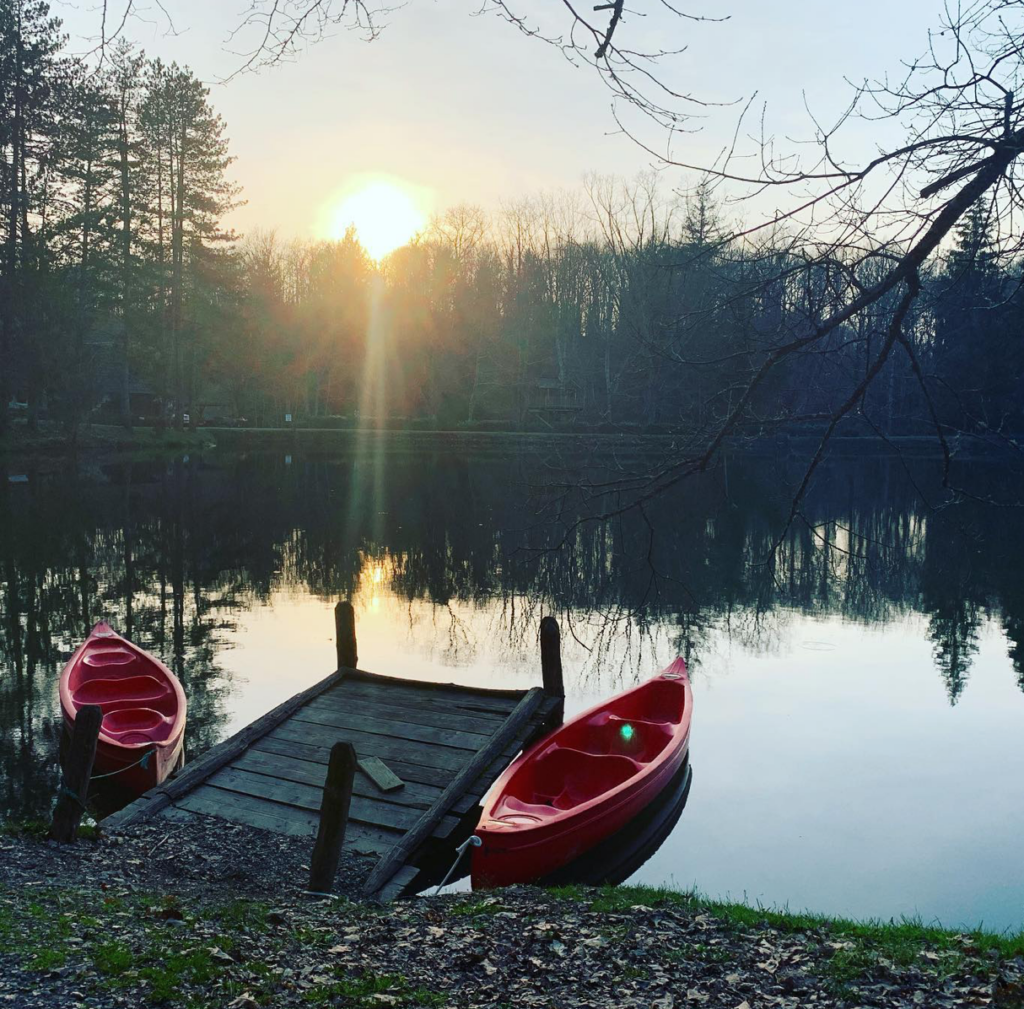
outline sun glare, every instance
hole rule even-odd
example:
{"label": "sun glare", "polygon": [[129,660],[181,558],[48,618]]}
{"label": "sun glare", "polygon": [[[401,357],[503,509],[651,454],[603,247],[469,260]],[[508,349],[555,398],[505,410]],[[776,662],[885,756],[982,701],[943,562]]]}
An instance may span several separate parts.
{"label": "sun glare", "polygon": [[354,227],[363,246],[373,259],[379,260],[412,239],[426,224],[426,216],[413,192],[408,188],[390,181],[376,180],[360,186],[339,199],[331,213],[330,236],[341,239],[349,227]]}

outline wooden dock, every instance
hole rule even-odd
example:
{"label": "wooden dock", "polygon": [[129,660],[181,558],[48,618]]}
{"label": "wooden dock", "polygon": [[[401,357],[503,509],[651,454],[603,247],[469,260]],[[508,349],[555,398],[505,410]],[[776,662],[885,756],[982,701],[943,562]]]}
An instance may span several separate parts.
{"label": "wooden dock", "polygon": [[[560,722],[562,713],[561,667],[558,655],[557,627],[552,619],[542,649],[546,689],[492,690],[382,676],[345,666],[283,703],[103,822],[108,831],[155,818],[213,817],[297,836],[317,836],[325,792],[325,778],[332,748],[338,742],[351,743],[358,759],[377,758],[403,782],[397,789],[380,780],[379,762],[360,770],[354,775],[343,847],[379,858],[368,882],[367,894],[389,899],[417,889],[453,860],[455,848],[475,827],[479,801],[494,780],[522,748]],[[338,619],[340,656],[357,663],[350,606]]]}

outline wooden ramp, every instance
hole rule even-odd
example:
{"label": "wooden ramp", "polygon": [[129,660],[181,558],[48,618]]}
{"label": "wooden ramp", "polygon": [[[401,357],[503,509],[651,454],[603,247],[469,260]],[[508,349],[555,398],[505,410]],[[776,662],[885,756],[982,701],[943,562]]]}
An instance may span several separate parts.
{"label": "wooden ramp", "polygon": [[488,690],[387,677],[345,667],[292,698],[213,749],[178,774],[103,822],[109,831],[154,818],[214,817],[293,835],[314,837],[317,833],[329,754],[334,743],[351,742],[359,759],[377,757],[405,784],[387,792],[361,769],[355,775],[344,847],[380,858],[370,892],[387,900],[417,887],[439,864],[450,865],[454,848],[475,825],[478,802],[499,773],[524,746],[560,722],[562,698],[538,687],[528,691]]}

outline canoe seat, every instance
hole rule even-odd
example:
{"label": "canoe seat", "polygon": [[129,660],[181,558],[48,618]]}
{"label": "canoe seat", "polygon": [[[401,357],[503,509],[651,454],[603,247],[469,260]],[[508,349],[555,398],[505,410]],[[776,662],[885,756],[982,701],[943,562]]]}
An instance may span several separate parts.
{"label": "canoe seat", "polygon": [[137,658],[136,654],[128,649],[120,647],[96,648],[89,650],[81,660],[84,665],[92,667],[99,667],[124,666],[133,664]]}
{"label": "canoe seat", "polygon": [[140,675],[131,677],[97,678],[86,681],[73,690],[72,695],[75,705],[98,704],[106,711],[119,707],[160,707],[159,701],[172,697],[173,691],[169,683],[152,676]]}
{"label": "canoe seat", "polygon": [[627,757],[642,764],[648,763],[664,750],[672,738],[672,731],[669,725],[660,722],[625,718],[605,712],[600,712],[587,721],[568,726],[559,735],[558,740],[560,744],[597,756],[617,755]]}
{"label": "canoe seat", "polygon": [[105,735],[122,740],[130,734],[140,734],[140,739],[125,740],[125,741],[138,742],[147,739],[158,740],[165,737],[172,719],[151,708],[135,707],[116,710],[104,714],[102,730]]}
{"label": "canoe seat", "polygon": [[596,755],[556,744],[536,761],[524,764],[508,785],[505,796],[494,809],[491,818],[501,820],[506,817],[573,808],[610,790],[638,773],[640,765],[627,757],[615,755]]}
{"label": "canoe seat", "polygon": [[614,715],[629,720],[640,720],[649,722],[677,724],[682,721],[685,709],[685,689],[681,680],[655,679],[645,684],[639,689],[618,700],[610,710]]}

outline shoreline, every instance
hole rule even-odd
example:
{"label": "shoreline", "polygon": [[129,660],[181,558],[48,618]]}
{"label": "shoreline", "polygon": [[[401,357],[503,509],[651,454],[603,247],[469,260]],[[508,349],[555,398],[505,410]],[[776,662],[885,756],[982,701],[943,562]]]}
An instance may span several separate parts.
{"label": "shoreline", "polygon": [[[61,1007],[180,1006],[189,1008],[328,1005],[352,1007],[573,1006],[669,1009],[692,1005],[709,1009],[992,1005],[1007,1008],[1024,1005],[1024,930],[1014,934],[968,933],[910,923],[861,922],[713,901],[698,895],[647,887],[527,887],[416,898],[385,906],[351,899],[320,900],[302,892],[311,839],[281,837],[251,828],[203,827],[167,822],[115,836],[103,835],[62,848],[9,825],[0,837],[0,997],[17,1006]],[[351,855],[338,880],[353,894],[368,862]]]}
{"label": "shoreline", "polygon": [[[500,450],[506,446],[586,444],[600,450],[630,450],[640,454],[665,452],[685,443],[690,434],[684,431],[584,428],[575,429],[525,430],[488,426],[447,428],[414,424],[377,427],[298,426],[294,427],[219,427],[211,425],[181,430],[143,426],[127,429],[114,425],[83,425],[73,446],[55,424],[43,423],[36,432],[29,432],[23,424],[16,424],[0,442],[0,460],[113,457],[162,457],[188,452],[222,451],[233,452],[310,449],[344,449],[387,441],[392,447],[419,447],[424,443],[469,449]],[[934,435],[898,435],[884,440],[874,435],[836,434],[831,441],[832,453],[854,456],[904,456],[925,460],[942,458],[942,447]],[[820,433],[810,430],[799,432],[778,432],[755,436],[731,435],[722,445],[724,453],[753,454],[768,452],[797,454],[814,449],[820,441]],[[961,460],[994,460],[1000,449],[978,437],[961,437],[956,457]]]}

